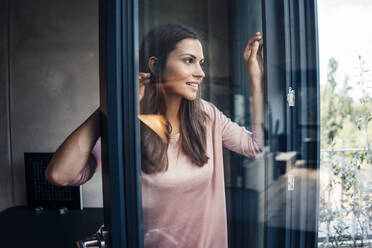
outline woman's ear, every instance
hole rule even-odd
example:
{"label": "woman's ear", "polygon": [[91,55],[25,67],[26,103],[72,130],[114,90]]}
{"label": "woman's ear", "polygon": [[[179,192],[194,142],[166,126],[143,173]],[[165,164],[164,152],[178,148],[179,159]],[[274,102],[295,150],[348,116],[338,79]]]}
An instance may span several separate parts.
{"label": "woman's ear", "polygon": [[155,72],[156,62],[157,64],[158,60],[156,57],[152,56],[149,58],[148,65],[149,68],[151,73],[154,74]]}

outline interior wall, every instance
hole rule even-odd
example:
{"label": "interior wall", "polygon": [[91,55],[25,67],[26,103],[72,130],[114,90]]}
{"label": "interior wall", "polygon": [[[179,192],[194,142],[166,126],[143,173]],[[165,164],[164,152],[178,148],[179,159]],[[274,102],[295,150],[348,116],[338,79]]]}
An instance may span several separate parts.
{"label": "interior wall", "polygon": [[[9,102],[3,103],[5,98],[0,97],[1,126],[8,121],[3,106],[9,103],[10,109],[10,130],[6,134],[0,133],[1,148],[0,152],[1,172],[5,170],[6,161],[6,137],[10,132],[11,147],[11,156],[14,185],[14,202],[8,200],[9,194],[0,193],[0,203],[8,202],[0,206],[0,210],[11,205],[26,205],[26,190],[23,153],[28,152],[54,152],[67,136],[85,120],[99,105],[98,11],[98,1],[87,0],[75,1],[39,0],[35,1],[19,0],[14,0],[10,9],[10,66],[10,75],[8,79],[2,57],[0,67],[0,80],[9,81]],[[94,178],[83,187],[84,207],[102,207],[102,192],[100,172]],[[3,36],[0,36],[0,53],[4,50]],[[6,91],[1,83],[0,96],[6,95]],[[11,185],[9,180],[2,184]],[[1,180],[4,173],[0,173]],[[0,25],[5,25],[2,20]]]}

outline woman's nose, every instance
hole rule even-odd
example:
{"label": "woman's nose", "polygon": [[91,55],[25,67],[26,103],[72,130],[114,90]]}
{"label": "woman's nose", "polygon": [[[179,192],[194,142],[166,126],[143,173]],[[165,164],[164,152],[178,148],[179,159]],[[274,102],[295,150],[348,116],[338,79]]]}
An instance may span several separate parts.
{"label": "woman's nose", "polygon": [[199,78],[203,78],[205,77],[205,73],[204,73],[203,69],[200,64],[199,64],[195,70],[196,70],[194,74],[194,76],[198,77]]}

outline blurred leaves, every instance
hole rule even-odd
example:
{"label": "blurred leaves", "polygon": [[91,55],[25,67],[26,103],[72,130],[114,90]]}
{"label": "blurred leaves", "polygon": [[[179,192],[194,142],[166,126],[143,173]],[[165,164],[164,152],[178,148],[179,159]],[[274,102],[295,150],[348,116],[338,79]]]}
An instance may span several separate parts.
{"label": "blurred leaves", "polygon": [[336,75],[338,67],[338,61],[334,58],[329,59],[328,70],[327,83],[321,85],[321,148],[337,148],[370,147],[372,135],[372,98],[368,94],[367,88],[372,87],[372,82],[367,81],[365,75],[370,70],[365,67],[365,62],[361,56],[359,56],[360,76],[358,84],[362,90],[363,94],[358,101],[353,99],[350,94],[353,89],[350,85],[350,78],[346,75],[342,83],[336,82]]}
{"label": "blurred leaves", "polygon": [[[362,90],[363,94],[357,102],[350,95],[352,88],[349,83],[350,79],[347,75],[341,85],[335,80],[339,62],[333,58],[329,59],[327,83],[321,85],[321,147],[329,152],[321,152],[320,202],[319,215],[320,223],[326,223],[327,232],[327,238],[321,247],[344,247],[345,240],[350,240],[354,243],[349,247],[357,247],[357,239],[362,243],[372,232],[372,167],[371,163],[372,155],[371,150],[334,152],[334,148],[364,148],[371,149],[372,125],[372,99],[368,94],[367,88],[371,87],[372,83],[366,80],[365,74],[369,72],[363,57],[359,56],[359,65],[360,69],[358,85]],[[349,228],[353,222],[353,229]]]}

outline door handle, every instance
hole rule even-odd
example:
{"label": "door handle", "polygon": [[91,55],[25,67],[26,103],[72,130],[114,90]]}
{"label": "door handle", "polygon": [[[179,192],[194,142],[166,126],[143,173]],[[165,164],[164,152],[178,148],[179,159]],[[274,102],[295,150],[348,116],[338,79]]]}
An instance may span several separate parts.
{"label": "door handle", "polygon": [[77,247],[80,248],[87,248],[91,247],[98,248],[109,248],[109,235],[110,233],[103,225],[95,234],[85,239],[77,241]]}

